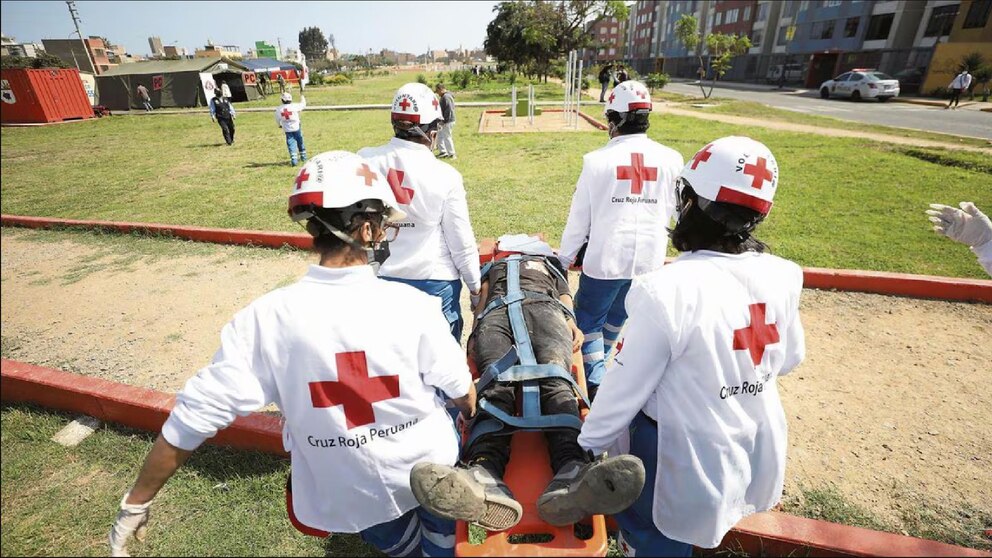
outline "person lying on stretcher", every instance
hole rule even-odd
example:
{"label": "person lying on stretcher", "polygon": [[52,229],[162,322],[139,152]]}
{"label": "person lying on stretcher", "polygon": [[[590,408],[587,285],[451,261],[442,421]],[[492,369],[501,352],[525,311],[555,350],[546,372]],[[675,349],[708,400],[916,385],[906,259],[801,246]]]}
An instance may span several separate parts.
{"label": "person lying on stretcher", "polygon": [[[556,365],[570,376],[573,354],[584,340],[571,315],[572,301],[565,273],[549,246],[536,238],[520,236],[502,238],[518,242],[501,242],[497,257],[483,274],[481,293],[474,313],[476,320],[467,350],[480,372],[494,365],[501,369],[527,360],[526,354],[532,354],[531,363]],[[522,507],[502,480],[510,457],[511,435],[504,431],[473,437],[463,449],[461,463],[454,467],[435,463],[420,463],[411,471],[411,485],[417,501],[433,514],[451,519],[473,522],[491,531],[510,529],[522,519]],[[617,513],[630,506],[640,494],[646,477],[640,459],[627,455],[595,460],[577,444],[578,429],[570,427],[545,430],[554,478],[536,502],[540,519],[555,526],[569,525],[591,515]],[[578,396],[572,383],[560,376],[538,378],[541,416],[562,415],[573,424],[580,426]],[[518,382],[493,381],[480,387],[479,400],[509,415],[515,415]],[[510,306],[494,303],[511,292],[510,275],[516,266],[519,289],[527,297],[518,304],[530,339],[529,347],[515,339]],[[496,418],[479,405],[474,429],[484,420]],[[520,258],[513,266],[508,261]]]}

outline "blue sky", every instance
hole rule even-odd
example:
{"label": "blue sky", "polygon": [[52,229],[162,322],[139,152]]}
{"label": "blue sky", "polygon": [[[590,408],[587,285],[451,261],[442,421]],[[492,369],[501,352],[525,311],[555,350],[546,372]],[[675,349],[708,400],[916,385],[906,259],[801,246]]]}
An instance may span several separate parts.
{"label": "blue sky", "polygon": [[[356,53],[387,48],[403,52],[423,53],[429,48],[482,47],[486,26],[493,16],[494,1],[396,2],[280,2],[274,1],[224,2],[100,1],[77,0],[83,34],[103,36],[126,47],[130,54],[149,54],[148,36],[159,36],[165,44],[175,44],[192,50],[205,44],[208,38],[216,44],[233,44],[245,51],[258,39],[274,44],[281,38],[283,48],[296,47],[299,29],[317,25],[325,34],[333,33],[339,51]],[[75,32],[65,1],[4,1],[0,2],[3,33],[22,42],[40,41],[44,38],[67,38]]]}

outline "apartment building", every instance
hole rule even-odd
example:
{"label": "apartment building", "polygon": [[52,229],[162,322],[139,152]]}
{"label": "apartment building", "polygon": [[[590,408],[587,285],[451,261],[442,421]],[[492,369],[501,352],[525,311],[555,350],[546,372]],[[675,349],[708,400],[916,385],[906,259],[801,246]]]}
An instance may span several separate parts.
{"label": "apartment building", "polygon": [[[620,21],[614,17],[601,17],[590,23],[588,28],[594,39],[590,47],[582,49],[579,54],[585,65],[589,66],[623,58],[628,44],[627,29],[628,21]],[[629,21],[634,21],[633,9]]]}

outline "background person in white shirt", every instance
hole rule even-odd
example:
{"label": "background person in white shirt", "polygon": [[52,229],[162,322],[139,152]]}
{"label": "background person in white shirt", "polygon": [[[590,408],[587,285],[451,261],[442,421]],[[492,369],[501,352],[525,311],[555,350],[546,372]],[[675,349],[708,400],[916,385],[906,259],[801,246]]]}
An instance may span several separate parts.
{"label": "background person in white shirt", "polygon": [[466,415],[474,413],[475,392],[462,350],[450,336],[435,299],[403,285],[378,280],[372,267],[385,258],[389,219],[403,216],[383,178],[355,154],[337,151],[321,154],[303,168],[295,180],[288,211],[295,222],[305,222],[321,260],[297,283],[264,295],[239,312],[222,331],[221,345],[212,362],[187,382],[132,488],[124,497],[110,536],[112,554],[125,555],[129,537],[145,527],[153,497],[198,446],[240,417],[274,402],[284,415],[283,441],[291,456],[292,515],[300,523],[317,531],[361,533],[363,539],[389,555],[453,555],[454,523],[428,515],[414,500],[408,477],[415,463],[428,460],[454,464],[458,456],[458,436],[437,391],[445,393]]}
{"label": "background person in white shirt", "polygon": [[580,250],[586,245],[579,285],[575,298],[576,321],[585,337],[582,352],[590,396],[594,397],[605,370],[604,363],[619,336],[627,315],[623,302],[633,277],[660,268],[664,263],[668,239],[666,228],[674,211],[674,182],[684,162],[679,153],[648,138],[646,134],[652,105],[649,92],[641,82],[628,80],[614,88],[608,97],[605,113],[609,123],[609,141],[606,146],[585,155],[561,243],[561,260],[566,269],[574,263]]}
{"label": "background person in white shirt", "polygon": [[453,336],[460,341],[463,324],[460,305],[461,286],[464,281],[473,298],[477,296],[481,285],[478,246],[471,224],[462,177],[456,169],[434,157],[433,150],[443,121],[438,98],[426,85],[410,82],[399,89],[393,99],[391,117],[394,137],[384,145],[361,149],[358,153],[386,178],[399,204],[408,216],[397,223],[403,232],[393,244],[391,257],[380,269],[380,277],[406,283],[427,293],[441,298],[443,310]]}
{"label": "background person in white shirt", "polygon": [[950,95],[950,99],[948,104],[945,109],[951,108],[956,109],[958,105],[961,94],[967,91],[971,85],[972,77],[967,68],[964,68],[952,81],[949,85]]}
{"label": "background person in white shirt", "polygon": [[292,166],[297,166],[298,156],[303,162],[307,161],[307,153],[304,143],[301,127],[301,112],[308,106],[305,97],[301,92],[301,99],[299,103],[293,103],[291,93],[285,91],[281,96],[282,105],[276,108],[275,113],[276,122],[284,131]]}
{"label": "background person in white shirt", "polygon": [[766,146],[747,137],[725,137],[708,145],[683,170],[678,183],[679,217],[671,235],[673,245],[684,255],[655,272],[636,278],[626,300],[630,318],[624,337],[580,434],[579,444],[598,454],[629,431],[631,453],[644,461],[647,482],[636,504],[616,515],[622,547],[634,550],[630,555],[663,556],[691,556],[692,545],[713,549],[742,517],[774,507],[781,499],[786,461],[787,427],[775,380],[794,369],[805,357],[804,334],[798,310],[804,275],[796,263],[765,253],[766,246],[751,235],[770,210],[778,182],[778,165]]}

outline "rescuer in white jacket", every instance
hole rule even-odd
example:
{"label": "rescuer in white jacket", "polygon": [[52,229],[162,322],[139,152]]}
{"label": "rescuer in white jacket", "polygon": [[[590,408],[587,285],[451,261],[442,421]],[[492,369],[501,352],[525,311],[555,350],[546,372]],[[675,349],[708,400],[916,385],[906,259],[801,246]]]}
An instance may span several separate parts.
{"label": "rescuer in white jacket", "polygon": [[321,260],[297,283],[264,295],[239,312],[222,331],[221,345],[212,362],[187,382],[131,490],[124,497],[110,537],[112,552],[120,556],[130,535],[146,523],[151,499],[197,446],[240,417],[274,402],[284,414],[283,444],[291,454],[292,513],[303,526],[330,532],[361,533],[364,540],[393,555],[417,553],[452,555],[454,523],[430,516],[416,503],[408,480],[415,463],[427,460],[455,464],[460,444],[439,390],[470,416],[475,407],[475,392],[462,350],[450,335],[436,299],[407,286],[378,279],[373,268],[388,255],[386,238],[395,230],[388,220],[404,217],[383,177],[355,154],[339,151],[321,154],[306,164],[295,180],[288,211],[295,222],[305,221]]}
{"label": "rescuer in white jacket", "polygon": [[604,362],[615,343],[626,319],[624,300],[632,277],[658,269],[664,264],[668,239],[666,230],[674,211],[674,182],[684,162],[679,153],[648,138],[646,134],[652,105],[648,89],[640,82],[628,80],[618,85],[610,94],[605,110],[611,138],[605,147],[586,154],[562,238],[560,256],[567,270],[575,261],[585,245],[580,280],[574,303],[577,324],[586,338],[582,348],[586,378],[593,397],[605,371]]}
{"label": "rescuer in white jacket", "polygon": [[616,517],[621,529],[620,547],[631,555],[690,556],[693,546],[714,548],[742,517],[774,507],[781,498],[786,460],[787,426],[777,387],[776,378],[793,370],[805,357],[804,333],[798,313],[803,271],[795,263],[763,252],[767,248],[750,234],[770,210],[778,182],[778,166],[765,145],[745,137],[726,137],[707,145],[683,168],[678,185],[678,221],[671,234],[673,243],[684,255],[659,270],[636,278],[626,300],[630,317],[624,337],[579,436],[579,444],[597,454],[630,430],[630,452],[644,462],[647,480],[640,500]]}
{"label": "rescuer in white jacket", "polygon": [[465,283],[473,297],[479,293],[481,283],[478,247],[470,220],[462,177],[458,171],[446,163],[436,159],[433,153],[442,119],[437,97],[426,85],[410,82],[399,89],[393,99],[391,118],[395,136],[385,145],[362,149],[357,153],[368,160],[387,180],[397,200],[408,216],[397,223],[402,232],[392,246],[390,259],[380,268],[380,276],[386,279],[403,282],[442,299],[442,306],[453,336],[460,341],[463,324],[460,306],[461,280]]}
{"label": "rescuer in white jacket", "polygon": [[288,92],[284,92],[281,96],[282,105],[275,109],[275,118],[277,123],[284,131],[292,166],[296,166],[298,158],[304,162],[307,161],[307,153],[304,143],[301,126],[301,114],[307,105],[305,97],[301,92],[301,98],[299,103],[292,103],[292,95]]}

